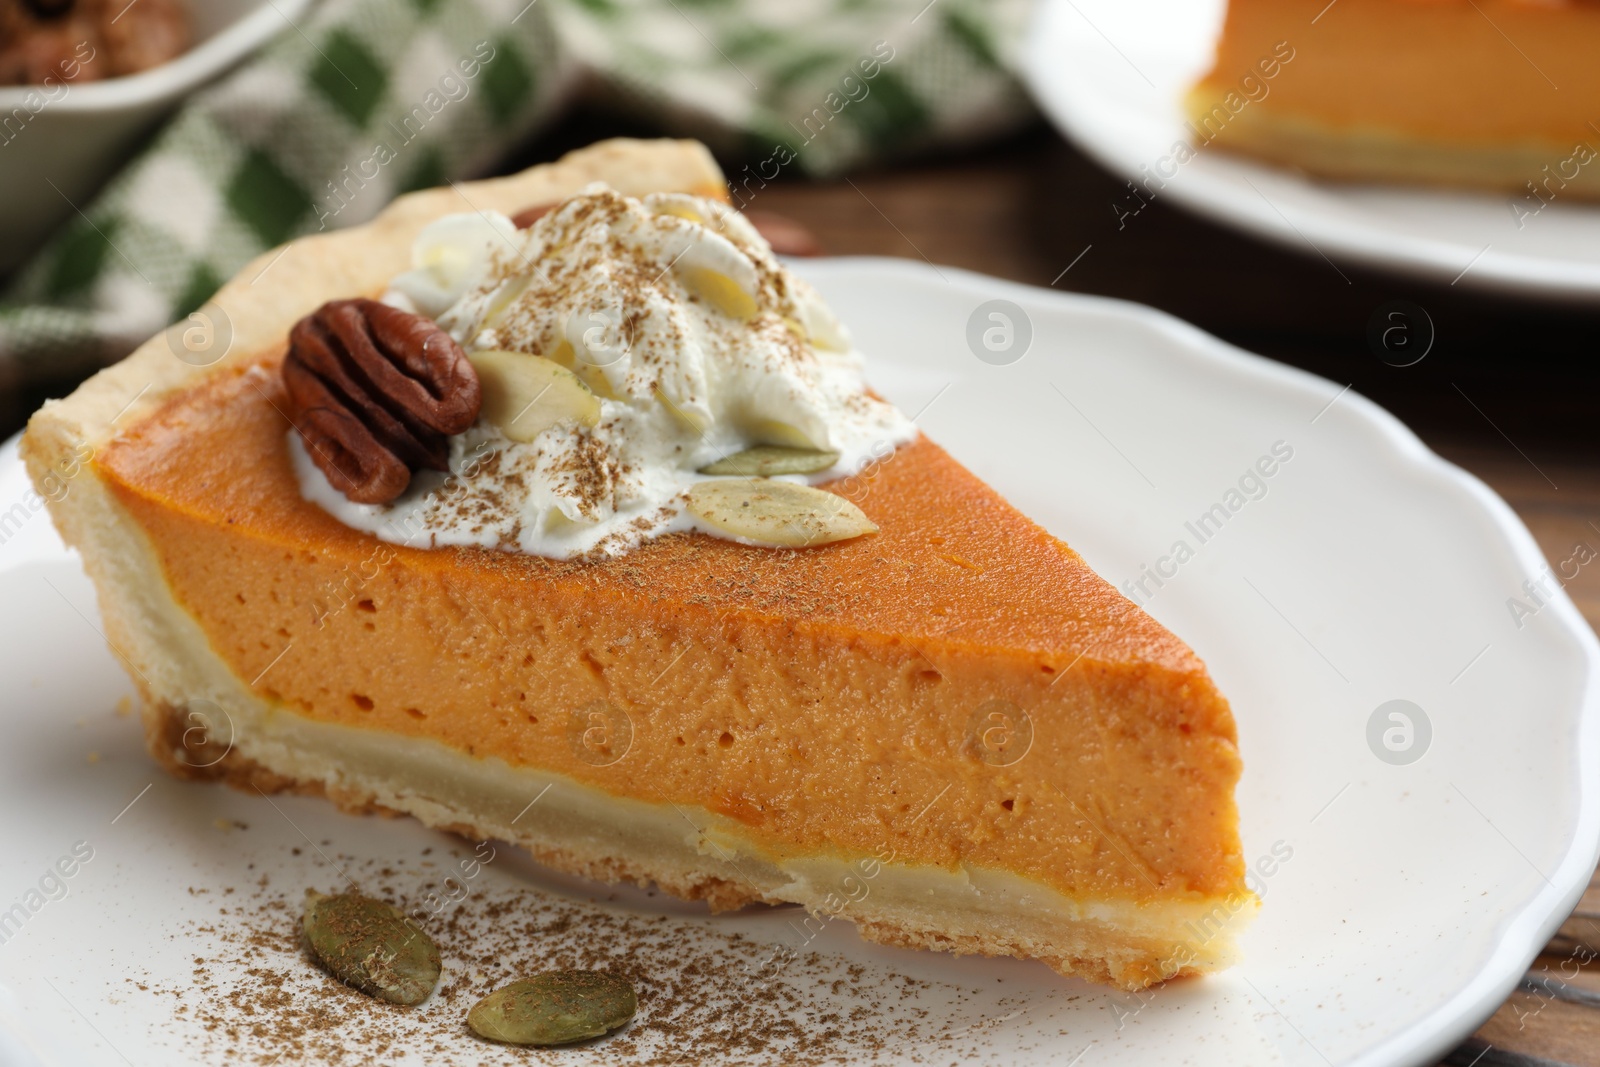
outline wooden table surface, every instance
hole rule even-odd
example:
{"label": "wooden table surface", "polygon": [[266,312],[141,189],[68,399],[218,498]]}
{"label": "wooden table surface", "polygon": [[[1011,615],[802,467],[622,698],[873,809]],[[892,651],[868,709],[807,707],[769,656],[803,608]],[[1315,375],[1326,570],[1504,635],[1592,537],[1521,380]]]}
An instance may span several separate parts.
{"label": "wooden table surface", "polygon": [[[1600,308],[1544,304],[1328,263],[1310,248],[1287,251],[1206,222],[1158,200],[1120,225],[1112,206],[1123,185],[1048,130],[1040,127],[959,157],[911,161],[836,181],[778,180],[748,206],[786,214],[810,227],[830,253],[905,256],[1038,285],[1123,298],[1159,307],[1239,346],[1348,384],[1400,417],[1436,451],[1483,479],[1511,504],[1536,536],[1549,561],[1566,561],[1580,544],[1600,559]],[[1470,1041],[1446,1058],[1453,1067],[1600,1063],[1600,922],[1574,918],[1533,966],[1549,980],[1541,991],[1517,991]],[[1398,298],[1422,306],[1435,324],[1436,343],[1420,364],[1398,369],[1377,358],[1366,340],[1368,322],[1381,306]],[[527,162],[591,140],[610,121],[579,114],[533,148]],[[1600,624],[1599,562],[1582,568],[1566,588],[1592,625]],[[1578,909],[1600,915],[1599,882]]]}

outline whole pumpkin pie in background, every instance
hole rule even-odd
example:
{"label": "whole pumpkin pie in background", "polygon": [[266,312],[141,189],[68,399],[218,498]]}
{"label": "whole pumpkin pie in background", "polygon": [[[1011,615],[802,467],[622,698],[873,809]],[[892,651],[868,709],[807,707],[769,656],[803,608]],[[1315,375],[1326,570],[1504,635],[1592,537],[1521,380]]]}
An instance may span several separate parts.
{"label": "whole pumpkin pie in background", "polygon": [[1600,5],[1588,0],[1240,0],[1229,0],[1215,63],[1185,101],[1195,140],[1333,178],[1426,183],[1531,193],[1539,197],[1600,195],[1596,101],[1600,99]]}
{"label": "whole pumpkin pie in background", "polygon": [[195,367],[161,337],[34,416],[22,445],[35,481],[92,451],[93,460],[52,512],[97,585],[108,638],[140,689],[150,751],[174,773],[261,788],[321,791],[346,808],[405,811],[429,825],[519,843],[551,867],[604,880],[632,880],[719,908],[782,901],[853,920],[864,937],[891,944],[1041,959],[1059,972],[1130,988],[1226,965],[1236,924],[1258,906],[1245,885],[1234,793],[1240,770],[1232,713],[1193,652],[872,394],[842,328],[733,210],[711,157],[696,143],[612,141],[512,177],[406,196],[363,228],[303,239],[222,289],[207,314],[232,326],[227,356]]}

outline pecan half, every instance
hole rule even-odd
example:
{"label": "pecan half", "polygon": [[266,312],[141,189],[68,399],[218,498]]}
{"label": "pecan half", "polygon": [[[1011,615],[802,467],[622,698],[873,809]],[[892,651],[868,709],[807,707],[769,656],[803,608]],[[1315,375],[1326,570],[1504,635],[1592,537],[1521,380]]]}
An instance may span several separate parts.
{"label": "pecan half", "polygon": [[412,472],[421,468],[448,470],[449,436],[464,431],[476,421],[482,401],[478,376],[460,346],[432,321],[366,298],[330,301],[292,327],[282,373],[294,422],[318,467],[347,498],[358,503],[388,503],[408,487]]}

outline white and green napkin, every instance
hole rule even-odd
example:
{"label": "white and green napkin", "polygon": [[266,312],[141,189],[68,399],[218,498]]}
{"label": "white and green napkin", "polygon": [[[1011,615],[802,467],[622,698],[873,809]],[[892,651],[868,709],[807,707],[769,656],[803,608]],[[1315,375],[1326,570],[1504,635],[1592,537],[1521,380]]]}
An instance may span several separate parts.
{"label": "white and green napkin", "polygon": [[579,96],[623,109],[672,134],[698,136],[754,174],[790,172],[824,175],[906,151],[987,136],[1027,119],[1030,107],[1009,71],[1028,8],[1025,0],[632,0],[323,0],[248,64],[195,95],[123,171],[30,261],[0,302],[0,389],[80,375],[122,356],[145,338],[188,313],[253,257],[298,235],[364,222],[399,192],[485,174]]}

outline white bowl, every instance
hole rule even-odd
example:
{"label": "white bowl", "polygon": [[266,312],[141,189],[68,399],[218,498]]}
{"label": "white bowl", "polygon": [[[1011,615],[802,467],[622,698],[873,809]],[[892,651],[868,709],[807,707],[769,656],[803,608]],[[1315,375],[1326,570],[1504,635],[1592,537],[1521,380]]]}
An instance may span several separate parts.
{"label": "white bowl", "polygon": [[190,5],[195,45],[176,59],[138,74],[95,82],[68,82],[50,99],[38,86],[0,86],[0,222],[0,272],[31,258],[54,229],[83,207],[125,160],[130,150],[192,91],[210,81],[285,29],[308,7],[310,0],[194,0]]}

